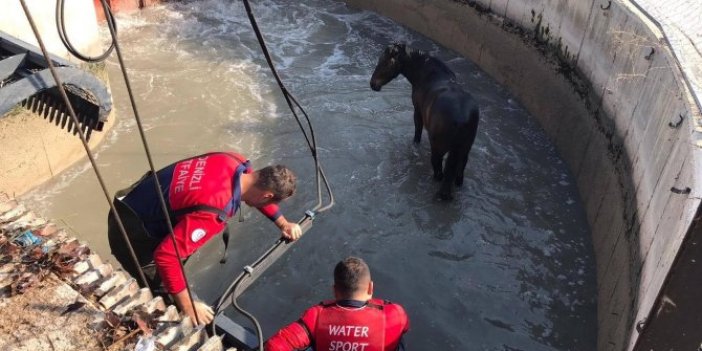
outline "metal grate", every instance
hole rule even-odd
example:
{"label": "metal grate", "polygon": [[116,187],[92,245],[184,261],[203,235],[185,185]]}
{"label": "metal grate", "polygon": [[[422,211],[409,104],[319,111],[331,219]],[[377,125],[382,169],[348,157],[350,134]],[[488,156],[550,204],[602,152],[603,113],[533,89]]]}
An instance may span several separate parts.
{"label": "metal grate", "polygon": [[93,131],[101,131],[112,108],[111,96],[105,84],[88,72],[84,71],[57,57],[51,58],[64,84],[79,121],[76,126],[71,119],[67,107],[59,96],[56,84],[47,68],[47,63],[36,47],[16,39],[0,31],[0,118],[18,106],[22,106],[75,136],[81,132],[88,140]]}

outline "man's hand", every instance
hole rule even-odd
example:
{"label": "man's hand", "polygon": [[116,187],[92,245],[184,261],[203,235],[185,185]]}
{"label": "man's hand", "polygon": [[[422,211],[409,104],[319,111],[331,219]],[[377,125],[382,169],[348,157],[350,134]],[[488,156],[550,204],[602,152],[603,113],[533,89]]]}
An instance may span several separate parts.
{"label": "man's hand", "polygon": [[281,231],[282,237],[286,239],[294,241],[298,239],[302,236],[302,232],[300,226],[296,223],[289,222],[285,217],[281,215],[281,216],[276,219],[275,223]]}
{"label": "man's hand", "polygon": [[282,233],[282,236],[287,239],[294,241],[298,239],[302,236],[302,232],[300,226],[296,223],[286,222],[286,223],[282,225],[281,229]]}
{"label": "man's hand", "polygon": [[[214,313],[211,307],[200,301],[194,301],[195,309],[197,312],[197,316],[201,325],[206,325],[211,323],[213,319]],[[196,320],[194,315],[190,317],[194,321]]]}
{"label": "man's hand", "polygon": [[197,311],[197,321],[199,321],[199,325],[205,325],[211,323],[214,316],[214,312],[209,306],[202,302],[194,299],[194,308],[190,301],[187,289],[185,289],[180,292],[172,295],[176,304],[182,312],[188,316],[195,325],[196,321],[195,311]]}

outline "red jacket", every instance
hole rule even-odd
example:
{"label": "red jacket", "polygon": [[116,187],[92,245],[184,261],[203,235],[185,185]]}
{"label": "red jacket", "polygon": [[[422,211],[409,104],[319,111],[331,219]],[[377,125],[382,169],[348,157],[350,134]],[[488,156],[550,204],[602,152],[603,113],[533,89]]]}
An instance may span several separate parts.
{"label": "red jacket", "polygon": [[285,351],[304,350],[309,347],[319,351],[337,350],[342,351],[346,349],[361,351],[394,351],[400,348],[402,335],[409,330],[409,320],[404,310],[400,305],[377,299],[372,299],[366,302],[347,300],[323,302],[305,311],[301,318],[280,330],[267,341],[264,346],[265,351]]}
{"label": "red jacket", "polygon": [[[234,215],[239,207],[241,199],[239,177],[240,173],[249,173],[253,171],[248,162],[243,156],[235,153],[216,152],[197,156],[177,162],[158,171],[157,175],[173,221],[173,230],[181,258],[186,258],[226,228],[226,220]],[[185,289],[185,282],[181,272],[173,242],[168,235],[168,230],[151,177],[146,177],[123,199],[141,218],[149,237],[160,242],[154,253],[153,258],[165,287],[169,293],[174,294]],[[279,206],[272,204],[258,209],[274,222],[280,215]],[[206,206],[223,211],[221,216],[211,211],[200,210],[190,211],[195,206]],[[186,212],[179,215],[177,211]]]}

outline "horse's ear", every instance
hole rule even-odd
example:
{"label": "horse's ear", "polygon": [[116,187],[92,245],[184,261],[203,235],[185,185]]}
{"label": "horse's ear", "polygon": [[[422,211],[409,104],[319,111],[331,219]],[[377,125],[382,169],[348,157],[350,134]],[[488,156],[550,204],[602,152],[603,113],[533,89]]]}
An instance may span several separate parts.
{"label": "horse's ear", "polygon": [[406,44],[401,42],[395,42],[390,45],[390,52],[394,54],[395,54],[406,51]]}

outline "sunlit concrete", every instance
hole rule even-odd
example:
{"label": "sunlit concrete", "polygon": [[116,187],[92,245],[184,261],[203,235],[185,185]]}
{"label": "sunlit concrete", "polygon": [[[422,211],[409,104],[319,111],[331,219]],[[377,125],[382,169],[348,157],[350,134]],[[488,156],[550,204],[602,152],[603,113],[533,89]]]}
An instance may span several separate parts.
{"label": "sunlit concrete", "polygon": [[[46,181],[77,161],[85,157],[85,152],[79,138],[59,128],[41,117],[19,107],[0,118],[0,192],[16,195],[21,195],[33,187]],[[98,55],[102,49],[102,42],[99,36],[99,29],[92,0],[66,0],[65,15],[66,30],[72,44],[84,55]],[[59,38],[55,21],[56,0],[25,0],[46,47],[49,52],[90,70],[109,85],[103,66],[82,64],[77,58],[71,56]],[[5,1],[0,16],[0,30],[18,39],[33,45],[39,46],[19,1]],[[97,146],[115,121],[112,113],[102,132],[93,133],[90,142],[91,149]]]}

